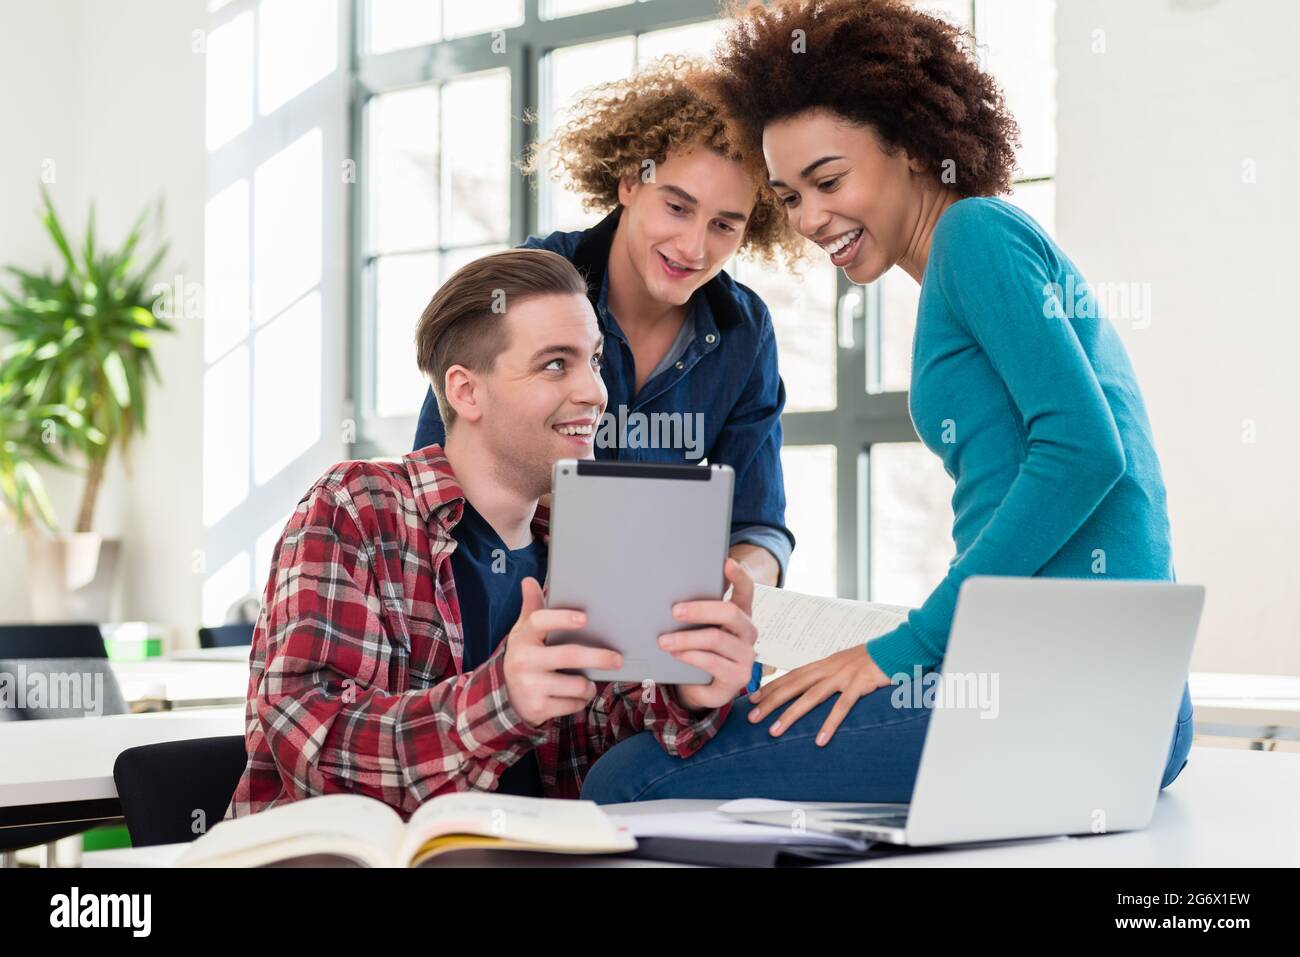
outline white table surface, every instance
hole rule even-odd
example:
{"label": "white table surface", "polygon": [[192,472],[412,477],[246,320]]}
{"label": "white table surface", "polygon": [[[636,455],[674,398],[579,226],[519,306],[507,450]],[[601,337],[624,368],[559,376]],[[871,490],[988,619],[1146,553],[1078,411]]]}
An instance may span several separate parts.
{"label": "white table surface", "polygon": [[166,655],[164,660],[181,661],[226,662],[239,662],[247,665],[251,652],[252,645],[231,646],[210,648],[195,648],[173,651]]}
{"label": "white table surface", "polygon": [[243,709],[234,706],[88,718],[49,719],[0,723],[0,807],[111,799],[118,797],[111,772],[117,756],[127,748],[169,741],[244,734]]}
{"label": "white table surface", "polygon": [[[1021,867],[1155,867],[1300,866],[1300,828],[1296,824],[1296,806],[1300,791],[1300,754],[1195,747],[1186,768],[1175,782],[1159,796],[1151,825],[1142,831],[1018,843],[979,849],[947,849],[834,866],[855,867],[1010,866]],[[169,866],[188,845],[178,844],[85,853],[83,867]],[[693,811],[715,808],[721,801],[679,800],[605,806],[611,817],[678,810]],[[658,862],[553,855],[554,866],[647,866]]]}
{"label": "white table surface", "polygon": [[1287,676],[1194,672],[1188,677],[1197,725],[1270,726],[1284,728],[1300,728],[1300,676]]}
{"label": "white table surface", "polygon": [[246,697],[249,680],[248,662],[214,661],[198,661],[168,658],[153,658],[140,661],[109,661],[127,704],[159,699],[172,707],[242,705]]}

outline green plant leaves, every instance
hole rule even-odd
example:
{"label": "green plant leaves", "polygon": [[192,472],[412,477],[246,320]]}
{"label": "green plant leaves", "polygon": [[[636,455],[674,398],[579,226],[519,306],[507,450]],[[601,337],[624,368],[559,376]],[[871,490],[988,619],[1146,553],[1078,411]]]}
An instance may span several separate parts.
{"label": "green plant leaves", "polygon": [[0,329],[8,332],[14,340],[0,345],[0,508],[13,513],[24,526],[33,518],[53,528],[54,515],[34,463],[69,467],[64,453],[74,449],[91,461],[102,461],[115,446],[125,450],[136,430],[144,428],[148,380],[160,381],[152,351],[158,334],[174,331],[174,325],[154,312],[153,278],[169,250],[163,242],[139,269],[136,259],[152,213],[161,211],[161,203],[142,212],[119,247],[104,248],[97,237],[95,208],[90,207],[84,240],[73,246],[46,190],[42,186],[40,218],[56,250],[61,274],[49,269],[37,272],[10,266],[4,269],[14,288],[0,287]]}

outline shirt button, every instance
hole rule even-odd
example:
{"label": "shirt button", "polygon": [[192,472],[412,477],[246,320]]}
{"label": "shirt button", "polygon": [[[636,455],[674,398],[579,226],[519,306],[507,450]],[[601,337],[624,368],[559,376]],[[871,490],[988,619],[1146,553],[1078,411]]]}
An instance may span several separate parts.
{"label": "shirt button", "polygon": [[710,333],[705,336],[706,343],[710,344],[714,343],[717,338],[715,334]]}
{"label": "shirt button", "polygon": [[684,368],[684,361],[678,361],[675,365],[676,369],[680,370]]}

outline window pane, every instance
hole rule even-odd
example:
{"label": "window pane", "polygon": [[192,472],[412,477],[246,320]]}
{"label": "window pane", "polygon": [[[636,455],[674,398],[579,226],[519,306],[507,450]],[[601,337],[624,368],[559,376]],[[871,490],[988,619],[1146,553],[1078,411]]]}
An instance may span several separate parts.
{"label": "window pane", "polygon": [[547,56],[543,70],[545,81],[544,130],[549,133],[567,118],[566,114],[582,90],[607,82],[625,78],[632,73],[634,65],[635,41],[633,37],[625,36],[601,41],[564,47],[554,50]]}
{"label": "window pane", "polygon": [[323,141],[321,129],[315,128],[266,160],[255,170],[253,194],[253,262],[252,285],[254,323],[259,325],[269,320],[317,284],[321,277],[323,248],[322,187]]}
{"label": "window pane", "polygon": [[630,5],[634,0],[542,0],[543,14],[547,19],[554,19],[607,8]]}
{"label": "window pane", "polygon": [[211,31],[208,41],[206,61],[206,120],[205,145],[210,152],[215,150],[248,128],[252,123],[254,62],[253,37],[253,13],[244,12]]}
{"label": "window pane", "polygon": [[447,83],[442,90],[442,127],[446,172],[444,212],[446,217],[444,245],[464,245],[507,240],[510,228],[509,184],[510,166],[510,79],[508,70],[494,70]]}
{"label": "window pane", "polygon": [[868,451],[870,507],[868,521],[870,574],[870,600],[913,606],[920,605],[944,576],[955,551],[951,536],[952,513],[950,505],[953,483],[944,470],[940,459],[918,442],[873,444]]}
{"label": "window pane", "polygon": [[414,333],[418,319],[439,286],[437,254],[423,254],[386,257],[377,260],[374,266],[376,313],[375,356],[375,392],[376,412],[379,416],[414,415],[418,413],[428,386],[416,365]]}
{"label": "window pane", "polygon": [[[568,112],[583,89],[602,83],[625,78],[633,71],[635,56],[635,40],[629,35],[608,40],[557,49],[547,56],[542,66],[543,88],[541,137],[545,138],[568,119]],[[565,188],[565,182],[552,179],[549,169],[542,169],[537,178],[540,195],[540,224],[542,232],[586,228],[594,223],[596,216],[583,210],[581,196]]]}
{"label": "window pane", "polygon": [[[459,248],[443,253],[440,257],[438,282],[439,286],[448,279],[456,270],[474,260],[494,252],[502,251],[508,248],[505,244],[492,244],[486,246]],[[430,298],[434,290],[430,289]],[[419,311],[423,310],[423,304]]]}
{"label": "window pane", "polygon": [[370,249],[384,252],[435,246],[438,240],[439,185],[438,180],[439,157],[438,132],[439,99],[436,87],[427,86],[373,97],[368,106],[369,136]]}
{"label": "window pane", "polygon": [[1056,71],[1054,55],[1055,0],[980,0],[979,40],[984,65],[1002,84],[1008,107],[1020,125],[1022,145],[1018,152],[1019,177],[1051,176],[1055,171],[1056,151]]}
{"label": "window pane", "polygon": [[244,341],[249,329],[250,238],[249,221],[249,180],[242,178],[208,200],[205,211],[204,272],[205,307],[203,324],[205,361],[213,362],[232,347]]}
{"label": "window pane", "polygon": [[921,11],[943,19],[967,31],[971,31],[971,0],[922,0],[916,5]]}
{"label": "window pane", "polygon": [[253,448],[254,481],[260,485],[265,483],[313,446],[321,437],[322,300],[319,291],[313,291],[259,331],[254,340],[253,397],[254,401]]}
{"label": "window pane", "polygon": [[1043,228],[1051,236],[1055,237],[1055,184],[1052,180],[1034,183],[1026,183],[1015,186],[1009,200],[1029,213]]}
{"label": "window pane", "polygon": [[[869,337],[867,352],[868,373],[867,386],[869,392],[907,391],[910,384],[912,349],[920,286],[901,268],[891,268],[875,285],[875,294],[869,297],[868,309],[874,309],[878,337]],[[879,355],[879,376],[875,375],[874,360]]]}
{"label": "window pane", "polygon": [[338,19],[337,0],[263,0],[260,7],[258,27],[258,68],[259,110],[263,115],[271,113],[334,71],[338,62]]}
{"label": "window pane", "polygon": [[437,42],[441,39],[441,14],[442,0],[368,0],[367,7],[368,21],[367,26],[369,52],[382,53],[401,48]]}
{"label": "window pane", "polygon": [[208,368],[204,375],[203,438],[203,522],[209,529],[244,501],[249,493],[250,437],[250,348],[246,345],[241,345]]}
{"label": "window pane", "polygon": [[643,66],[660,57],[671,53],[704,58],[711,55],[723,32],[724,20],[713,20],[695,24],[650,32],[638,37],[637,50],[638,66]]}
{"label": "window pane", "polygon": [[520,25],[524,19],[523,0],[458,0],[444,5],[444,34],[447,39],[479,34]]}
{"label": "window pane", "polygon": [[735,277],[759,294],[771,312],[777,338],[780,368],[787,392],[786,412],[830,410],[836,407],[836,348],[835,325],[836,271],[828,260],[819,260],[816,265],[807,267],[800,278],[783,269],[765,269],[752,262],[736,260]]}
{"label": "window pane", "polygon": [[782,449],[782,463],[787,494],[786,523],[798,543],[792,555],[785,583],[791,590],[812,594],[834,596],[837,590],[836,451],[835,446],[787,446]]}

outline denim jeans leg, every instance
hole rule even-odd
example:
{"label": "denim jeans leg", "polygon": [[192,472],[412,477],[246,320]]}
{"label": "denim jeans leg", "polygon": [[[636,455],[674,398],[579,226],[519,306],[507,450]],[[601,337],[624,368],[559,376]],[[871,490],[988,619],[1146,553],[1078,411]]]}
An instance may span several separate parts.
{"label": "denim jeans leg", "polygon": [[1181,701],[1176,725],[1160,786],[1162,790],[1172,784],[1186,764],[1190,753],[1194,731],[1193,709],[1189,686],[1185,684],[1183,696]]}
{"label": "denim jeans leg", "polygon": [[858,700],[827,745],[820,748],[814,740],[838,696],[819,704],[778,737],[769,734],[769,727],[790,705],[784,705],[760,722],[751,724],[747,716],[751,708],[745,695],[737,698],[721,730],[702,748],[688,759],[667,755],[652,734],[641,733],[619,743],[596,761],[584,781],[581,797],[603,804],[670,798],[732,799],[742,797],[819,801],[902,802],[910,801],[930,714],[929,709],[908,704],[890,688],[882,688]]}

